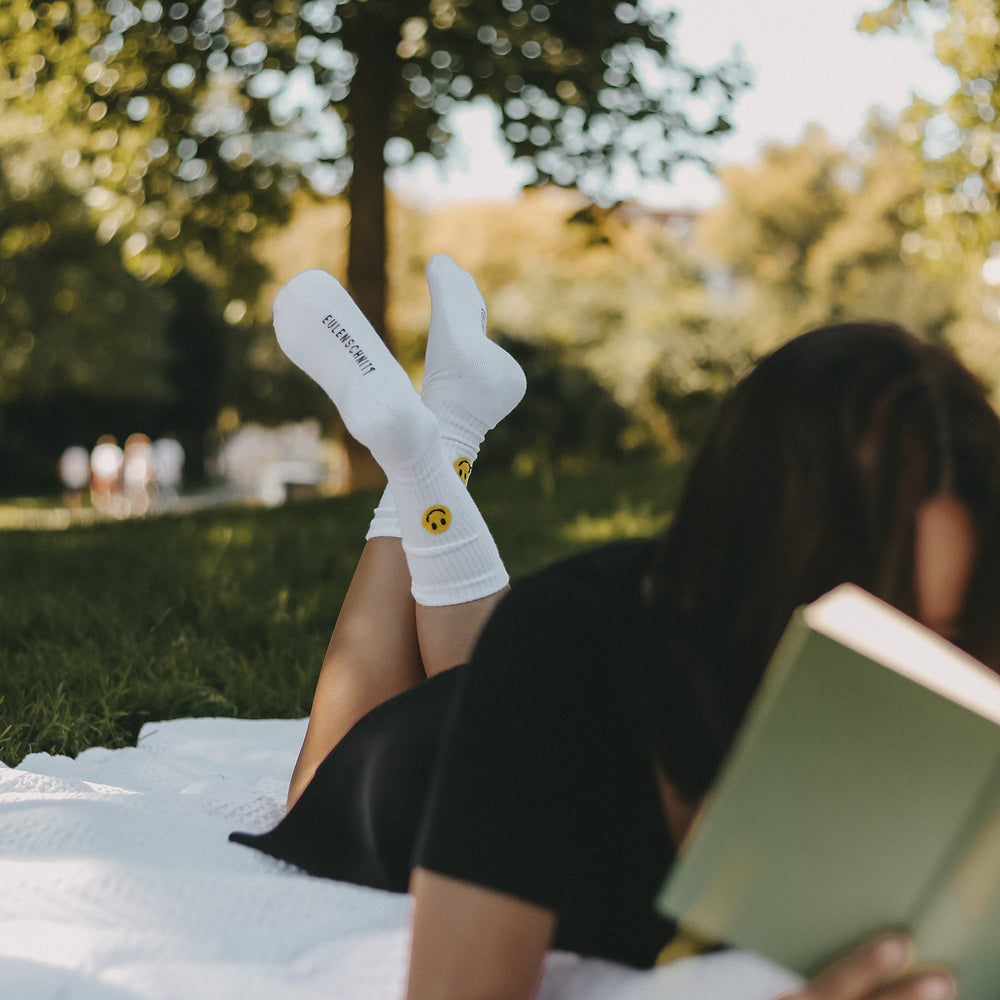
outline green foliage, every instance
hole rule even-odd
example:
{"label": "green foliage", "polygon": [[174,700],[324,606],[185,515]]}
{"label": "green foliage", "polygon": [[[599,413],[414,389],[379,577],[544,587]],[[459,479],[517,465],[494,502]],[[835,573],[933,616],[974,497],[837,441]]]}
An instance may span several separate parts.
{"label": "green foliage", "polygon": [[170,393],[164,371],[170,357],[166,331],[173,301],[159,289],[150,288],[122,268],[119,247],[99,244],[77,201],[39,166],[33,191],[19,189],[8,171],[10,147],[0,147],[0,219],[5,224],[0,239],[0,406],[22,398],[44,398],[57,391],[91,394],[109,399],[134,398],[165,399]]}
{"label": "green foliage", "polygon": [[[643,176],[660,176],[681,157],[699,153],[692,141],[729,128],[722,111],[747,81],[743,68],[731,62],[701,72],[679,62],[670,40],[674,13],[642,2],[611,4],[604,0],[502,0],[431,0],[427,2],[379,2],[350,0],[341,3],[321,2],[302,7],[302,35],[308,40],[298,50],[312,51],[332,37],[359,60],[377,60],[391,79],[393,134],[407,141],[405,152],[441,154],[448,138],[440,119],[455,102],[485,96],[501,110],[503,133],[517,156],[529,158],[540,179],[586,185],[607,175],[609,167],[627,158]],[[311,69],[334,103],[343,94],[350,109],[349,75],[313,61]]]}
{"label": "green foliage", "polygon": [[661,218],[626,205],[610,209],[589,205],[578,196],[551,187],[526,193],[516,204],[475,206],[476,228],[470,232],[468,208],[442,209],[432,214],[400,209],[394,239],[403,249],[392,258],[393,318],[400,353],[419,360],[430,315],[422,265],[434,251],[449,252],[474,274],[488,304],[491,334],[510,343],[529,371],[528,397],[512,420],[523,425],[510,437],[521,444],[536,442],[539,460],[555,459],[589,441],[598,454],[650,447],[675,456],[698,435],[699,419],[683,400],[693,393],[709,408],[747,363],[746,345],[727,320],[719,321],[710,283],[700,261],[670,217]]}
{"label": "green foliage", "polygon": [[[384,170],[419,153],[442,154],[448,139],[444,118],[456,102],[485,96],[499,108],[504,136],[518,157],[532,162],[538,179],[600,191],[613,170],[626,163],[638,175],[662,177],[676,160],[703,156],[705,141],[726,128],[725,109],[746,83],[744,69],[733,61],[701,71],[684,65],[671,42],[672,14],[642,2],[610,4],[603,0],[287,0],[264,5],[257,0],[51,0],[0,0],[0,282],[0,356],[6,357],[0,402],[89,389],[95,382],[132,384],[135,394],[165,395],[164,299],[150,294],[144,311],[132,281],[112,266],[117,254],[130,274],[158,282],[185,270],[216,289],[237,341],[252,321],[264,271],[255,254],[261,235],[286,220],[296,192],[346,192],[351,204],[346,284],[377,330],[384,333],[386,248]],[[255,391],[265,409],[282,384],[250,364],[228,382]],[[77,291],[82,285],[96,290],[84,303]]]}
{"label": "green foliage", "polygon": [[806,328],[834,321],[880,319],[901,323],[940,340],[955,311],[956,286],[943,280],[934,280],[904,248],[914,222],[915,202],[921,195],[920,166],[891,128],[876,120],[871,123],[863,147],[850,153],[833,145],[821,130],[813,128],[799,145],[773,145],[765,149],[758,164],[723,170],[724,203],[707,213],[698,225],[698,242],[736,279],[732,305],[744,344],[757,356]]}
{"label": "green foliage", "polygon": [[901,30],[924,23],[926,14],[933,13],[935,56],[957,75],[957,88],[941,106],[915,99],[903,118],[899,134],[922,158],[924,196],[917,204],[915,249],[937,270],[958,270],[968,254],[979,261],[995,251],[1000,232],[997,203],[1000,192],[1000,88],[997,69],[1000,46],[1000,5],[994,0],[893,0],[884,9],[863,16],[860,28],[872,32],[884,29]]}
{"label": "green foliage", "polygon": [[58,149],[48,133],[32,140],[17,132],[14,121],[0,115],[0,407],[18,398],[47,396],[56,390],[99,394],[112,399],[140,395],[161,399],[169,393],[162,370],[170,355],[164,334],[171,306],[168,296],[149,288],[122,268],[120,246],[100,241],[77,193],[66,189],[52,161]]}
{"label": "green foliage", "polygon": [[[0,531],[0,759],[11,765],[31,751],[74,754],[90,745],[121,746],[132,743],[144,721],[181,716],[299,717],[307,713],[328,637],[355,564],[376,494],[359,493],[350,497],[304,503],[273,510],[221,509],[184,517],[79,527],[61,531]],[[681,474],[679,467],[647,464],[622,467],[598,466],[585,473],[559,473],[548,492],[537,479],[475,474],[472,487],[514,576],[609,538],[652,533],[662,525],[676,494]]]}
{"label": "green foliage", "polygon": [[[136,412],[131,430],[154,431],[147,419],[151,407],[172,412],[167,429],[187,431],[192,408],[177,421],[178,383],[192,352],[176,333],[175,316],[181,316],[191,330],[204,329],[218,308],[203,296],[201,317],[159,281],[186,269],[225,285],[231,295],[255,293],[262,273],[252,254],[259,220],[283,220],[287,196],[279,183],[294,175],[266,149],[259,127],[268,116],[266,100],[248,94],[251,69],[223,73],[200,25],[223,23],[234,45],[233,66],[241,65],[238,43],[249,44],[246,24],[221,6],[147,3],[140,8],[119,0],[42,3],[0,0],[0,445],[10,474],[11,457],[37,451],[42,442],[10,430],[10,404],[56,413],[55,401],[131,402]],[[39,428],[48,446],[55,429]],[[207,420],[201,418],[195,439],[203,438]],[[204,396],[207,404],[217,403],[217,392]],[[53,442],[58,449],[80,438]]]}
{"label": "green foliage", "polygon": [[[603,190],[613,170],[627,163],[640,176],[664,177],[675,161],[701,156],[703,141],[728,128],[723,112],[746,81],[743,69],[732,62],[700,72],[681,63],[670,41],[672,12],[659,12],[644,2],[610,4],[605,0],[409,0],[316,1],[302,6],[301,39],[294,56],[344,122],[344,149],[353,161],[349,196],[353,206],[346,283],[377,330],[386,331],[384,174],[386,149],[396,163],[422,152],[442,156],[448,140],[445,117],[456,102],[485,97],[499,109],[502,133],[517,158],[529,162],[539,183],[550,180],[594,193]],[[329,159],[327,174],[336,183],[342,159],[339,153]]]}
{"label": "green foliage", "polygon": [[55,490],[58,458],[69,444],[91,447],[102,434],[114,434],[123,442],[134,431],[157,437],[169,434],[179,438],[187,454],[186,477],[190,483],[203,477],[207,433],[216,423],[222,391],[224,355],[229,329],[214,312],[209,288],[185,271],[158,287],[145,284],[123,269],[115,247],[95,246],[90,232],[79,232],[66,231],[11,259],[0,301],[0,495]]}
{"label": "green foliage", "polygon": [[[0,6],[4,103],[34,135],[58,124],[66,149],[78,151],[63,166],[81,193],[96,184],[124,227],[147,236],[170,257],[169,241],[200,239],[213,255],[254,228],[250,214],[277,202],[265,195],[321,163],[333,164],[342,184],[347,175],[337,164],[368,123],[354,118],[352,86],[366,60],[377,64],[386,86],[378,116],[391,119],[390,134],[405,139],[410,152],[440,152],[448,139],[439,121],[455,102],[485,95],[501,109],[507,141],[538,165],[539,175],[571,183],[625,155],[641,173],[658,175],[682,155],[696,152],[687,142],[729,128],[721,112],[747,81],[743,69],[733,62],[698,71],[679,62],[670,41],[672,13],[640,2],[612,5],[603,0],[545,0],[531,5],[517,0],[286,0],[268,5],[242,0],[133,4],[125,0],[61,0],[43,4],[6,0]],[[305,73],[353,133],[332,131],[317,102],[289,89]]]}
{"label": "green foliage", "polygon": [[681,64],[670,42],[672,14],[652,10],[644,3],[559,0],[327,0],[144,2],[125,0],[0,0],[0,108],[7,136],[28,138],[9,152],[19,175],[18,197],[30,197],[39,187],[31,165],[44,155],[47,174],[85,203],[103,244],[117,237],[127,266],[142,277],[167,276],[183,267],[224,280],[230,296],[247,300],[260,279],[252,244],[266,225],[286,220],[289,200],[302,184],[323,194],[348,189],[354,210],[349,275],[351,290],[380,331],[384,312],[385,223],[383,178],[388,140],[394,163],[421,152],[442,153],[448,137],[442,120],[454,103],[484,95],[500,109],[506,141],[535,165],[538,178],[595,188],[624,160],[643,176],[662,176],[676,160],[701,155],[699,141],[728,128],[722,112],[746,82],[742,68],[730,62],[701,72]]}
{"label": "green foliage", "polygon": [[[7,136],[20,135],[26,140],[9,153],[20,175],[16,195],[30,196],[41,181],[25,165],[25,157],[39,159],[39,150],[55,180],[87,206],[102,244],[118,238],[127,265],[140,277],[163,276],[208,259],[236,282],[253,280],[253,273],[241,274],[252,260],[252,242],[259,219],[282,219],[286,197],[279,184],[297,173],[274,153],[267,98],[251,93],[251,83],[264,67],[254,56],[263,32],[254,25],[252,12],[224,6],[221,0],[187,3],[133,5],[125,0],[64,0],[36,5],[26,0],[4,0],[0,5],[0,107]],[[280,46],[282,37],[274,30],[269,44]]]}

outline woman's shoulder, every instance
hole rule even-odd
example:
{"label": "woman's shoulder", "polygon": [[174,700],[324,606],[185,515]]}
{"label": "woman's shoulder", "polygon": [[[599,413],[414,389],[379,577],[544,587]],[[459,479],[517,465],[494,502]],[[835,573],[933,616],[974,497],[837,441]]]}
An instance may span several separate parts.
{"label": "woman's shoulder", "polygon": [[582,641],[585,636],[609,640],[623,632],[628,633],[640,627],[645,610],[643,583],[655,552],[656,542],[650,539],[630,539],[611,543],[567,557],[513,582],[511,590],[493,613],[490,631],[516,631],[525,637],[536,630],[550,635],[571,633]]}
{"label": "woman's shoulder", "polygon": [[508,692],[532,691],[532,699],[561,705],[570,689],[581,706],[592,697],[608,699],[605,680],[609,664],[614,670],[620,653],[633,646],[633,637],[644,628],[643,580],[655,550],[655,542],[646,538],[616,542],[573,555],[516,581],[486,623],[470,662],[466,686],[477,690],[491,683]]}
{"label": "woman's shoulder", "polygon": [[[498,603],[485,626],[472,658],[475,663],[512,660],[525,664],[546,660],[553,664],[579,658],[601,658],[605,647],[641,627],[644,612],[643,581],[656,545],[649,539],[617,542],[570,556],[513,582],[510,592]],[[504,666],[506,675],[512,668]]]}
{"label": "woman's shoulder", "polygon": [[638,593],[643,579],[648,571],[655,553],[656,541],[651,538],[635,538],[616,541],[566,557],[515,581],[512,586],[515,591],[524,588],[535,590],[558,588],[567,588],[578,591],[590,589],[605,597],[610,592],[622,595]]}

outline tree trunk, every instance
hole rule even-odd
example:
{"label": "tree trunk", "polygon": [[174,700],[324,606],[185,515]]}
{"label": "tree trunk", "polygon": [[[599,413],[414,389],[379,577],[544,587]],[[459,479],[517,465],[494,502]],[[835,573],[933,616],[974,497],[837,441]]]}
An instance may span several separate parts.
{"label": "tree trunk", "polygon": [[391,44],[383,45],[377,39],[357,53],[358,62],[349,97],[349,124],[353,131],[351,150],[353,170],[349,190],[351,212],[347,274],[348,290],[378,333],[389,343],[390,338],[385,327],[387,290],[387,243],[384,148],[389,138],[389,122],[393,101],[395,68]]}
{"label": "tree trunk", "polygon": [[[394,42],[375,36],[355,53],[358,60],[348,100],[348,123],[353,132],[351,143],[352,173],[348,194],[351,212],[349,231],[347,277],[348,291],[371,324],[391,349],[392,341],[386,326],[387,298],[387,232],[384,149],[390,135],[389,125],[394,99],[396,72],[393,55]],[[345,439],[350,465],[350,488],[375,486],[385,479],[368,452],[348,435]]]}

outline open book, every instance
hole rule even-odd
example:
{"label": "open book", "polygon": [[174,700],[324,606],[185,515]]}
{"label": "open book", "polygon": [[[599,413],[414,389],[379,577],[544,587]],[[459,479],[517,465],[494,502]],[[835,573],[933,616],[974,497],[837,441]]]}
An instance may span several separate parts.
{"label": "open book", "polygon": [[754,951],[806,975],[871,933],[888,928],[906,928],[916,941],[918,962],[945,963],[957,973],[962,1000],[996,1000],[1000,995],[1000,676],[901,613],[854,586],[844,585],[796,612],[775,653],[721,773],[658,898],[658,907],[697,935]]}

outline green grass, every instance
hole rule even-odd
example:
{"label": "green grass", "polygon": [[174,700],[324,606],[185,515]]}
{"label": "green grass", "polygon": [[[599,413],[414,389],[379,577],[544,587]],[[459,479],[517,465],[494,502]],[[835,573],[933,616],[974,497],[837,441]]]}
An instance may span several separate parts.
{"label": "green grass", "polygon": [[[0,758],[13,766],[31,751],[74,755],[89,746],[130,746],[145,721],[186,716],[297,717],[307,714],[315,680],[336,614],[349,582],[376,495],[361,493],[346,497],[304,502],[275,509],[226,507],[182,516],[77,526],[58,530],[0,530]],[[614,538],[652,533],[660,527],[676,495],[681,473],[676,467],[647,464],[559,474],[542,485],[537,479],[478,475],[471,484],[514,577],[555,559]]]}

